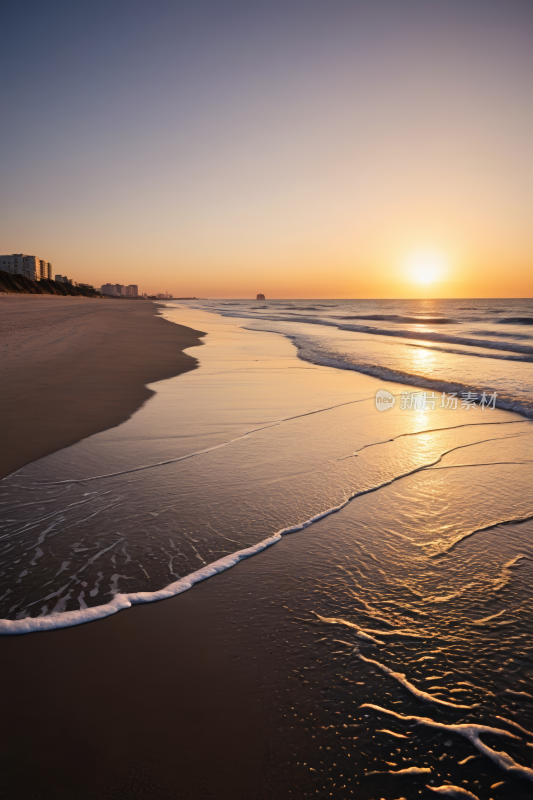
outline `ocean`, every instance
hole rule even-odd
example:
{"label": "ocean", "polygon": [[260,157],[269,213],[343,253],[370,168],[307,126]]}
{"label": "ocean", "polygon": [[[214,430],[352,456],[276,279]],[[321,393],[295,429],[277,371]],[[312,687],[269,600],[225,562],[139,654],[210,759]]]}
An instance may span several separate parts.
{"label": "ocean", "polygon": [[343,369],[353,369],[379,378],[444,391],[494,391],[498,393],[498,407],[517,411],[528,416],[533,415],[533,370],[525,364],[533,363],[533,300],[462,300],[356,300],[246,302],[242,301],[205,301],[202,305],[226,316],[236,316],[255,320],[252,329],[276,331],[290,337],[298,349],[299,357],[310,362]]}
{"label": "ocean", "polygon": [[[310,791],[317,797],[398,798],[424,796],[530,798],[533,731],[533,499],[532,416],[533,302],[524,300],[412,301],[211,301],[167,302],[163,316],[206,333],[204,346],[189,352],[200,360],[199,369],[156,385],[157,394],[125,424],[28,465],[1,482],[0,597],[3,634],[48,630],[101,618],[137,603],[169,598],[235,565],[242,582],[253,573],[245,594],[228,596],[228,604],[247,604],[251,620],[280,646],[279,661],[320,698],[303,722],[317,740]],[[379,391],[390,399],[383,410],[375,400]]]}

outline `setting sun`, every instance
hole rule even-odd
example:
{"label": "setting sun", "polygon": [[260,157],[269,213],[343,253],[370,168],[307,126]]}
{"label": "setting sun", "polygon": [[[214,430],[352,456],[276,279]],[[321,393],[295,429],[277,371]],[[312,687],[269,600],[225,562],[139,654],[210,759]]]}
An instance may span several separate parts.
{"label": "setting sun", "polygon": [[446,270],[448,260],[446,256],[442,253],[434,251],[417,251],[409,255],[405,260],[405,264],[411,280],[421,284],[428,285],[442,278]]}

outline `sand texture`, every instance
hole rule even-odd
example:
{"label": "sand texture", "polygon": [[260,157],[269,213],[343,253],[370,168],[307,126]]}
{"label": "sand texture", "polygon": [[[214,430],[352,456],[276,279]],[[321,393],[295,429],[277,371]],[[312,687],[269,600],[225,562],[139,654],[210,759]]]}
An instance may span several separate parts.
{"label": "sand texture", "polygon": [[166,321],[157,315],[157,305],[150,301],[110,301],[77,297],[33,296],[11,296],[0,297],[0,348],[2,444],[0,452],[0,477],[4,477],[28,463],[95,433],[120,424],[142,405],[153,393],[146,385],[196,368],[197,360],[183,350],[201,344],[201,333]]}

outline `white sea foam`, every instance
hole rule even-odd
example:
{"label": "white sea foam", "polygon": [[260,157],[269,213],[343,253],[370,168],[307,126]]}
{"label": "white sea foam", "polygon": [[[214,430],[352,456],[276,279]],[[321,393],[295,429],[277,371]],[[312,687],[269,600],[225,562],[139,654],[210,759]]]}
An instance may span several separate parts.
{"label": "white sea foam", "polygon": [[425,767],[416,767],[411,767],[405,768],[398,770],[377,770],[365,773],[366,777],[367,776],[378,774],[384,774],[396,776],[416,776],[432,774],[432,769]]}
{"label": "white sea foam", "polygon": [[323,622],[331,624],[338,624],[349,628],[353,630],[355,636],[359,639],[377,644],[384,645],[385,643],[361,630],[358,625],[355,624],[341,618],[332,618],[324,617],[319,614],[314,612],[318,618]]}
{"label": "white sea foam", "polygon": [[441,796],[455,798],[464,798],[467,800],[479,800],[478,797],[469,791],[463,788],[452,785],[445,785],[438,787],[433,787],[427,784],[426,788],[435,793]]}
{"label": "white sea foam", "polygon": [[[342,509],[356,496],[376,490],[373,488],[349,497],[341,504],[318,514],[304,522],[277,532],[270,537],[250,547],[230,554],[168,585],[162,589],[151,592],[117,593],[109,603],[84,609],[63,612],[52,616],[27,617],[15,620],[0,619],[0,635],[19,634],[73,626],[104,618],[138,603],[148,603],[170,598],[190,589],[193,585],[228,569],[245,559],[258,553],[281,540],[282,536],[301,531],[318,521]],[[46,600],[61,593],[68,586],[63,586],[59,590],[32,604]],[[109,549],[124,540],[118,539]],[[96,559],[94,555],[85,566]]]}
{"label": "white sea foam", "polygon": [[[437,463],[448,453],[470,445],[463,445],[444,452],[436,459],[428,464],[418,466],[364,490],[353,492],[339,505],[332,507],[297,525],[282,530],[265,540],[249,548],[230,554],[159,590],[152,592],[142,592],[122,594],[116,594],[114,600],[105,605],[61,613],[51,620],[46,617],[32,618],[27,617],[13,621],[0,619],[0,634],[8,634],[25,633],[37,630],[44,630],[75,625],[109,616],[136,603],[156,601],[174,596],[187,590],[196,583],[233,566],[241,560],[257,553],[280,540],[283,535],[303,530],[318,521],[343,509],[354,499],[372,493],[423,470]],[[195,454],[204,453],[222,446],[218,445]],[[127,472],[151,468],[147,466],[132,469]],[[413,631],[409,631],[408,636],[421,636]],[[113,473],[102,477],[112,477],[123,473]],[[172,463],[180,459],[173,459],[165,463]],[[382,636],[388,634],[381,631]]]}
{"label": "white sea foam", "polygon": [[389,729],[380,729],[375,732],[380,733],[385,733],[399,739],[408,739],[409,737],[404,734],[402,734],[388,730]]}
{"label": "white sea foam", "polygon": [[505,718],[498,715],[496,718],[518,729],[524,734],[528,736],[533,737],[533,733],[530,731],[524,728],[520,725],[514,721]]}
{"label": "white sea foam", "polygon": [[490,759],[504,771],[515,777],[526,779],[533,782],[533,769],[522,766],[513,760],[507,753],[494,750],[486,745],[480,738],[480,734],[484,733],[506,737],[512,739],[519,739],[516,735],[505,730],[475,723],[465,724],[448,724],[437,722],[429,718],[410,715],[404,715],[376,705],[364,703],[360,708],[370,708],[378,712],[406,721],[410,721],[439,730],[459,734],[465,738],[484,755]]}
{"label": "white sea foam", "polygon": [[0,620],[0,634],[19,634],[73,626],[100,619],[109,616],[138,603],[147,603],[170,598],[190,589],[193,585],[233,566],[242,560],[266,548],[280,540],[282,534],[278,533],[252,547],[242,550],[218,560],[158,591],[153,592],[121,593],[116,594],[111,602],[103,605],[47,616],[34,618],[28,617],[24,619],[12,621],[8,620]]}
{"label": "white sea foam", "polygon": [[458,709],[470,709],[474,706],[461,705],[442,700],[424,691],[419,689],[406,679],[405,675],[394,671],[383,664],[375,660],[367,658],[361,654],[357,656],[363,661],[372,665],[380,670],[387,675],[395,680],[414,695],[419,700],[441,706]]}

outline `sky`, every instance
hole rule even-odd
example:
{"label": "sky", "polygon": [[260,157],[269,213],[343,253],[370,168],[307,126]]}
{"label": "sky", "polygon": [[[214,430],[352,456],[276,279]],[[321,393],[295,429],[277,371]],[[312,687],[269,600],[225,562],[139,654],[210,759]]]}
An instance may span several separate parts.
{"label": "sky", "polygon": [[176,296],[247,298],[262,292],[269,298],[533,297],[533,102],[533,3],[528,0],[273,0],[263,2],[136,0],[36,1],[2,0],[1,9],[0,253],[30,253],[53,262],[53,272],[98,286],[106,282],[137,283],[141,292],[170,292]]}

